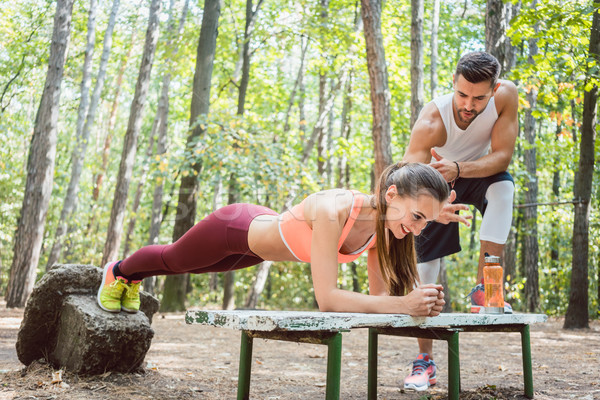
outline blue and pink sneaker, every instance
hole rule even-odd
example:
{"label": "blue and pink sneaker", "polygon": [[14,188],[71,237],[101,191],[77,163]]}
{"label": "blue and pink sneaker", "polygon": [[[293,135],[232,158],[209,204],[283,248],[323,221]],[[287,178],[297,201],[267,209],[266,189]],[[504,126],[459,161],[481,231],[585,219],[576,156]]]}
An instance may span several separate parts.
{"label": "blue and pink sneaker", "polygon": [[436,372],[437,370],[436,365],[427,353],[421,353],[413,362],[412,373],[404,379],[404,389],[420,391],[424,391],[437,382]]}

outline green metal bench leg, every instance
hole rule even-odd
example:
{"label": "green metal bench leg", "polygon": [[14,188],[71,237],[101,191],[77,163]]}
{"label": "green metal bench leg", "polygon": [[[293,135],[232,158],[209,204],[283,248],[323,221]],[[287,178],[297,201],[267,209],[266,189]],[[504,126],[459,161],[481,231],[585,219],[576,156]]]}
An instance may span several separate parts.
{"label": "green metal bench leg", "polygon": [[342,338],[342,334],[339,332],[327,340],[328,351],[327,368],[326,400],[338,400],[340,397],[341,362]]}
{"label": "green metal bench leg", "polygon": [[377,397],[377,379],[378,357],[378,334],[377,330],[373,328],[369,328],[368,353],[368,389],[367,398],[370,400],[375,400]]}
{"label": "green metal bench leg", "polygon": [[246,331],[242,331],[241,335],[240,358],[239,364],[238,387],[237,400],[245,400],[249,399],[250,383],[252,360],[253,338],[249,336]]}
{"label": "green metal bench leg", "polygon": [[530,343],[530,330],[529,325],[525,325],[521,331],[522,350],[523,368],[524,381],[525,391],[525,396],[530,399],[534,397],[533,385],[532,368],[531,350]]}
{"label": "green metal bench leg", "polygon": [[455,331],[447,338],[448,346],[448,380],[449,378],[448,396],[450,400],[458,400],[460,391],[460,370],[459,347],[459,332]]}

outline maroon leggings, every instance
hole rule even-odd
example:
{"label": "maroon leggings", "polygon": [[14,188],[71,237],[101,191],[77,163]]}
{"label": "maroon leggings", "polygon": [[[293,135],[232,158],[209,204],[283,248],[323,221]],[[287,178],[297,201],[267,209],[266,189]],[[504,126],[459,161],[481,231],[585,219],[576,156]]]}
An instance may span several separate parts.
{"label": "maroon leggings", "polygon": [[278,215],[275,211],[263,206],[241,203],[226,206],[217,210],[199,222],[174,243],[167,245],[149,245],[139,250],[121,262],[119,266],[120,272],[130,279],[139,280],[149,276],[188,273],[199,273],[229,271],[243,268],[258,264],[265,260],[257,256],[248,247],[248,229],[253,219],[260,215]]}

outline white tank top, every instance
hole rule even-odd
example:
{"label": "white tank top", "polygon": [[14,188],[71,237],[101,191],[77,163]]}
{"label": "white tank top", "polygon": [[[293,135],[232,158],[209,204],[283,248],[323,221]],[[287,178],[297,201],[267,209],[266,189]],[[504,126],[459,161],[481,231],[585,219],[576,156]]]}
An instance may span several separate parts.
{"label": "white tank top", "polygon": [[495,105],[494,97],[491,98],[483,112],[477,116],[465,130],[458,127],[454,118],[452,103],[453,93],[439,97],[433,100],[441,115],[446,131],[447,138],[445,144],[441,147],[434,147],[437,153],[447,159],[454,161],[471,161],[476,160],[488,154],[491,142],[491,134],[493,126],[498,118],[498,114]]}

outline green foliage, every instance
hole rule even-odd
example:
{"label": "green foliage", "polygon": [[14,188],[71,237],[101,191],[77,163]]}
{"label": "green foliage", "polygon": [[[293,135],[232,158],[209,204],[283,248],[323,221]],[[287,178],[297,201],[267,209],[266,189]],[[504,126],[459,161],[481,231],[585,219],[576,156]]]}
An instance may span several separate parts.
{"label": "green foliage", "polygon": [[[164,184],[163,221],[159,243],[171,242],[179,182],[183,175],[194,173],[191,164],[200,162],[197,220],[227,202],[228,176],[235,173],[239,201],[263,204],[281,212],[290,198],[296,204],[308,193],[337,185],[340,159],[348,159],[350,188],[370,192],[373,157],[372,115],[365,45],[358,1],[331,0],[325,15],[316,1],[265,1],[258,12],[250,41],[251,61],[250,78],[243,115],[237,115],[238,91],[241,78],[240,60],[245,22],[245,1],[229,0],[222,4],[211,90],[210,114],[193,123],[202,124],[206,131],[190,148],[186,147],[197,45],[202,19],[202,4],[192,1],[176,56],[163,33],[159,40],[137,153],[131,200],[143,166],[149,167],[131,247],[138,248],[147,244],[154,184]],[[520,12],[511,21],[508,34],[517,50],[517,63],[504,78],[515,81],[519,86],[521,127],[529,91],[536,89],[538,96],[532,113],[537,123],[537,136],[533,146],[519,138],[510,171],[516,179],[517,203],[521,203],[526,180],[536,178],[539,182],[539,202],[571,201],[577,166],[583,94],[599,81],[598,67],[587,53],[593,8],[591,1],[547,0],[532,8],[530,2],[523,2]],[[26,0],[0,4],[0,187],[0,290],[4,290],[12,257],[13,237],[22,202],[28,147],[46,73],[55,2]],[[139,67],[148,15],[148,2],[122,1],[114,34],[108,73],[82,176],[77,209],[72,219],[61,262],[100,263],[122,148]],[[69,54],[62,89],[54,189],[47,220],[41,266],[51,248],[69,178],[87,26],[88,1],[75,1]],[[393,157],[401,159],[410,135],[410,1],[390,0],[383,3],[382,29],[389,79]],[[570,278],[573,205],[539,205],[538,216],[540,291],[541,311],[554,315],[565,314]],[[453,0],[441,2],[439,37],[438,84],[439,94],[452,90],[452,75],[457,59],[466,51],[485,49],[485,0]],[[258,307],[306,309],[314,308],[314,297],[308,265],[300,263],[275,263]],[[463,251],[446,259],[454,308],[463,311],[469,301],[463,298],[475,284],[478,248],[469,249],[472,231],[461,227]],[[599,167],[597,163],[590,217],[590,315],[598,315],[598,279],[600,264]],[[171,73],[167,154],[146,157],[164,74]],[[319,116],[320,80],[325,80],[324,97],[333,96],[334,104],[325,126],[330,138],[318,160],[316,146],[305,163],[300,158]],[[221,305],[221,293],[208,291],[210,275],[193,275],[189,303]],[[94,84],[111,2],[99,2],[94,63]],[[431,1],[427,1],[424,20],[425,98],[429,101]],[[242,305],[255,275],[255,267],[236,272],[236,304]],[[519,267],[506,292],[515,309],[522,309],[524,278]],[[538,169],[535,177],[527,176],[522,157],[524,149],[536,148]],[[357,259],[359,290],[368,293],[365,257]],[[350,265],[341,265],[339,286],[351,289],[353,277]],[[346,95],[350,101],[348,139],[342,135],[342,111]],[[296,84],[303,48],[306,42],[303,88]],[[538,55],[528,62],[530,40],[537,40]],[[318,161],[329,161],[331,167],[323,175],[317,170]],[[99,175],[104,176],[97,201],[92,195]],[[103,150],[107,136],[111,138],[107,162],[103,165]],[[164,1],[161,33],[167,30],[167,5]],[[176,1],[174,20],[178,21],[183,1]],[[123,84],[118,91],[117,76],[124,65]],[[523,225],[515,221],[515,232],[522,235]],[[117,103],[114,123],[110,120],[113,104]],[[517,246],[517,261],[522,257],[522,248]],[[600,149],[596,143],[596,159],[600,159]]]}

